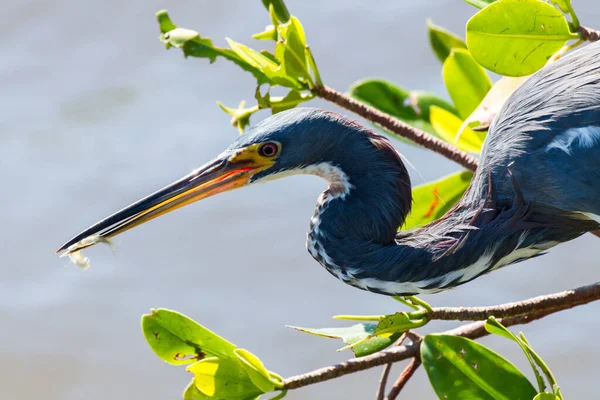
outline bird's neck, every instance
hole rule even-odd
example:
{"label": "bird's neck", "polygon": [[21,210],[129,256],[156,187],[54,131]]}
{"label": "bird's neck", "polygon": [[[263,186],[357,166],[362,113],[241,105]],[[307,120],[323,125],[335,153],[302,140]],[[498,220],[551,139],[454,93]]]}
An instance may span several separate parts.
{"label": "bird's neck", "polygon": [[370,291],[391,295],[431,293],[450,288],[469,281],[491,270],[540,253],[553,244],[550,239],[543,241],[540,233],[547,230],[528,226],[518,226],[514,223],[527,211],[522,205],[499,210],[482,199],[477,203],[469,204],[461,203],[438,221],[416,231],[398,234],[398,230],[410,210],[411,196],[408,175],[397,153],[384,140],[377,152],[364,156],[370,159],[335,160],[313,166],[303,172],[318,175],[329,181],[329,188],[321,194],[307,234],[307,247],[312,256],[331,273],[348,284]]}
{"label": "bird's neck", "polygon": [[[530,246],[531,239],[522,235],[524,228],[514,226],[513,221],[523,211],[517,207],[499,214],[496,208],[485,204],[461,204],[438,221],[418,230],[399,235],[398,230],[410,211],[411,191],[409,176],[398,154],[386,140],[370,132],[352,132],[352,137],[337,136],[332,139],[351,141],[354,147],[362,151],[334,151],[323,155],[320,161],[294,172],[315,174],[329,180],[329,188],[320,196],[317,207],[311,221],[307,241],[307,247],[312,256],[332,274],[347,283],[363,289],[384,294],[395,295],[437,292],[468,281],[507,261],[513,262],[520,257],[529,257],[540,249],[513,255],[514,260],[504,258],[516,248]],[[343,148],[344,143],[333,143],[332,149]]]}
{"label": "bird's neck", "polygon": [[[328,190],[322,194],[316,211],[311,221],[307,242],[307,247],[314,258],[336,277],[353,286],[373,292],[390,295],[408,295],[439,292],[468,282],[492,270],[530,258],[542,253],[560,242],[574,238],[585,232],[579,221],[572,220],[569,216],[559,216],[532,209],[533,205],[515,203],[499,209],[485,198],[476,203],[466,203],[462,201],[451,211],[435,222],[415,231],[396,233],[400,223],[392,218],[385,218],[386,210],[392,210],[396,206],[389,204],[382,209],[381,202],[386,194],[372,191],[363,193],[359,182],[343,198],[332,196]],[[388,236],[391,229],[395,232],[392,239]],[[564,227],[569,227],[570,234],[566,235]]]}
{"label": "bird's neck", "polygon": [[310,223],[310,227],[307,237],[307,248],[313,257],[330,272],[351,285],[351,274],[359,268],[363,271],[376,263],[375,259],[380,249],[395,247],[395,240],[398,229],[404,221],[410,209],[411,199],[410,181],[406,170],[398,154],[387,141],[375,135],[371,135],[369,139],[375,146],[375,151],[362,153],[362,158],[338,159],[310,167],[301,172],[314,174],[325,178],[329,183],[329,188],[319,196],[317,207]]}
{"label": "bird's neck", "polygon": [[[396,236],[399,225],[398,221],[392,222],[381,215],[375,215],[371,212],[380,206],[376,194],[370,193],[360,197],[360,186],[356,185],[345,198],[334,197],[327,191],[321,195],[317,209],[311,220],[307,241],[307,247],[312,256],[331,273],[339,279],[353,286],[370,291],[390,295],[409,295],[423,293],[433,293],[462,284],[500,265],[503,257],[524,243],[527,238],[521,236],[523,230],[511,228],[502,235],[492,235],[489,229],[481,230],[484,224],[474,220],[478,210],[473,207],[465,207],[445,216],[436,223],[417,230]],[[544,249],[531,250],[529,254],[517,254],[515,259],[533,256]],[[502,218],[501,228],[507,228],[510,219],[508,214]],[[389,230],[395,231],[392,237],[380,235]]]}
{"label": "bird's neck", "polygon": [[386,245],[393,244],[398,229],[410,211],[411,197],[410,179],[400,157],[387,140],[370,132],[368,136],[373,150],[369,152],[362,152],[360,158],[342,156],[333,161],[323,162],[304,168],[303,172],[317,175],[328,181],[329,188],[319,196],[317,207],[311,221],[309,239],[312,235],[315,239],[325,234],[332,239],[365,241]]}

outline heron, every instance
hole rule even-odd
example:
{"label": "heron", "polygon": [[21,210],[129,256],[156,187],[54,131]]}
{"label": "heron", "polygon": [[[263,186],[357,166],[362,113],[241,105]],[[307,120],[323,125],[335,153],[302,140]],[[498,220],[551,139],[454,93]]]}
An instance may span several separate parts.
{"label": "heron", "polygon": [[275,114],[250,128],[217,157],[182,178],[100,221],[65,243],[58,252],[72,252],[96,243],[83,240],[91,235],[109,238],[173,210],[204,198],[252,184],[297,174],[311,174],[326,179],[328,187],[319,197],[306,240],[307,251],[332,275],[357,288],[385,295],[409,295],[434,293],[461,285],[499,268],[544,254],[552,247],[600,228],[600,42],[575,51],[548,65],[533,75],[509,97],[490,125],[480,158],[480,163],[466,192],[454,207],[438,220],[416,230],[398,231],[411,211],[411,181],[402,159],[386,138],[335,112],[309,108],[298,108]]}

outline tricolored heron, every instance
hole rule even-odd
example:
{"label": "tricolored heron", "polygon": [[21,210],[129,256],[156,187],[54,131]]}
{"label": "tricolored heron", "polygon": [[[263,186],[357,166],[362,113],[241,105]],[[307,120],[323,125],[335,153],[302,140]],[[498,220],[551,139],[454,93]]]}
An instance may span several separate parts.
{"label": "tricolored heron", "polygon": [[512,94],[491,124],[482,152],[479,167],[468,190],[456,206],[439,220],[415,231],[397,232],[411,209],[411,187],[408,173],[400,157],[385,138],[337,114],[317,109],[299,108],[277,114],[251,128],[215,159],[168,186],[95,224],[66,243],[59,251],[75,251],[91,243],[77,243],[91,235],[109,238],[177,208],[210,196],[254,183],[295,174],[314,174],[326,179],[330,186],[319,197],[306,242],[310,254],[334,276],[355,287],[388,295],[407,295],[438,292],[467,282],[495,269],[542,254],[551,247],[600,228],[600,42],[568,55],[537,72]]}

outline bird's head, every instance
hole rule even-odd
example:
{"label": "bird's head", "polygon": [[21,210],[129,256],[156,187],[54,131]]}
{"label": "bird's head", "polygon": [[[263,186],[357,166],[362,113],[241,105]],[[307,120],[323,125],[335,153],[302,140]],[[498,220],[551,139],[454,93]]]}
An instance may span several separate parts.
{"label": "bird's head", "polygon": [[[98,235],[102,238],[109,238],[183,206],[211,196],[255,183],[274,179],[292,174],[311,173],[322,176],[330,181],[330,189],[338,190],[339,196],[353,188],[347,177],[357,171],[365,168],[360,162],[366,155],[389,152],[392,158],[399,156],[384,139],[378,143],[379,136],[370,133],[359,125],[334,113],[310,108],[297,108],[271,116],[250,129],[236,140],[223,152],[214,159],[160,190],[138,201],[93,225],[63,245],[59,251],[73,252],[97,243],[83,240],[93,235]],[[378,169],[377,160],[382,157],[374,157],[372,168]],[[408,183],[408,197],[410,200],[410,183]],[[397,161],[402,167],[402,173],[404,168],[398,157]]]}

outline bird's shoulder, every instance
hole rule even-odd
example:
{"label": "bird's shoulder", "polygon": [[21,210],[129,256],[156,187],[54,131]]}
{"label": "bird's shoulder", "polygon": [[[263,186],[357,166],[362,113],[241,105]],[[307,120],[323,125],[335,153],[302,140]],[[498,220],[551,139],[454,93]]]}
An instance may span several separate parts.
{"label": "bird's shoulder", "polygon": [[505,166],[523,156],[540,150],[547,151],[558,148],[565,148],[569,146],[587,148],[595,146],[600,148],[600,43],[594,43],[550,64],[532,76],[510,96],[492,123],[482,155],[482,163]]}
{"label": "bird's shoulder", "polygon": [[548,206],[571,211],[600,213],[600,204],[596,200],[600,195],[600,43],[594,43],[550,64],[532,76],[510,96],[492,123],[483,149],[477,176],[467,198],[473,200],[487,191],[487,182],[491,179],[500,199],[509,202],[515,195],[515,183],[528,201],[540,202]]}

